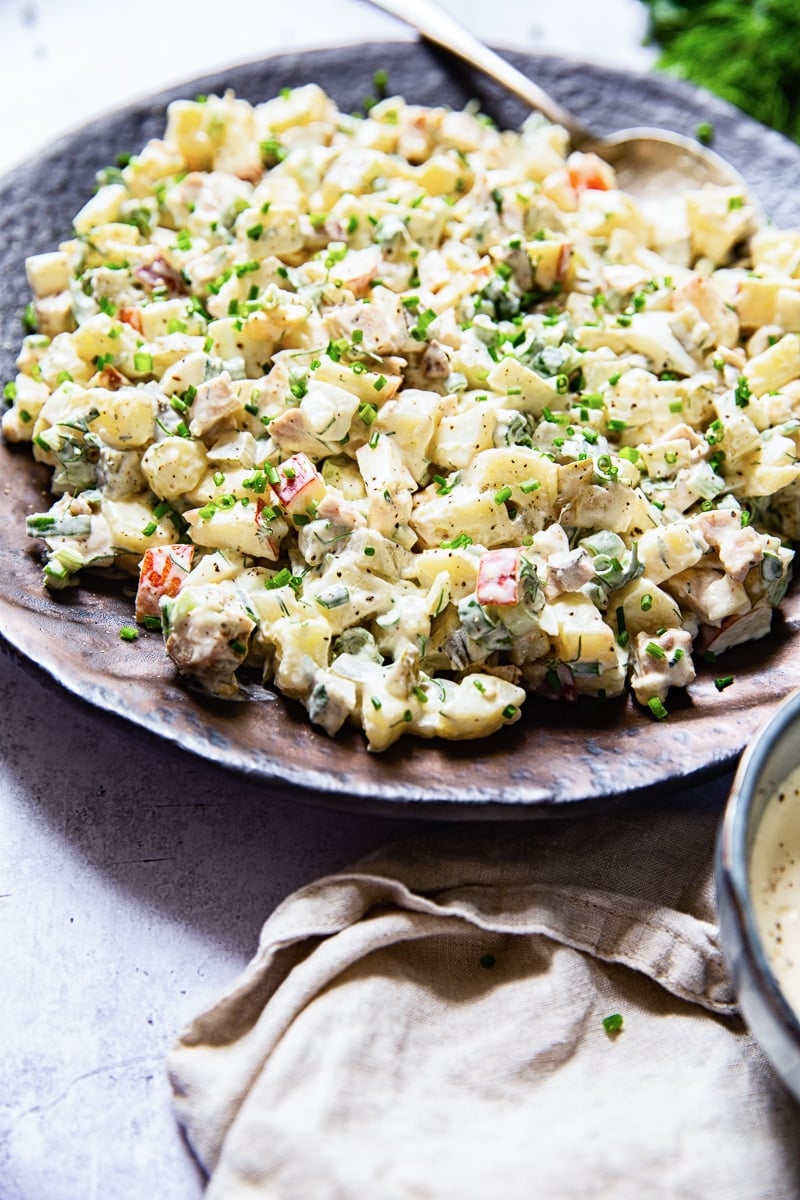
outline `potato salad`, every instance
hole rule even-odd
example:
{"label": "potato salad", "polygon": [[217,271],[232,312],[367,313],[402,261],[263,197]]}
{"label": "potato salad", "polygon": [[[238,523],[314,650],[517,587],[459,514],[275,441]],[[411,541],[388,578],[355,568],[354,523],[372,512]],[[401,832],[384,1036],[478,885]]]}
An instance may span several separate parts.
{"label": "potato salad", "polygon": [[136,579],[137,626],[160,631],[177,671],[214,696],[235,698],[254,678],[297,700],[329,735],[353,721],[376,752],[405,734],[456,739],[481,737],[519,719],[526,695],[603,701],[627,691],[657,719],[667,717],[669,688],[691,688],[698,654],[716,658],[742,642],[763,637],[788,585],[800,518],[800,234],[760,225],[746,194],[716,187],[690,192],[676,204],[646,210],[618,187],[611,167],[591,154],[571,152],[564,130],[532,115],[518,132],[502,131],[477,110],[420,106],[391,95],[361,114],[343,113],[322,89],[309,84],[254,105],[230,93],[170,104],[164,135],[99,174],[97,190],[76,215],[71,239],[26,261],[32,295],[16,378],[7,384],[3,434],[52,469],[53,505],[27,519],[42,551],[44,584],[60,590],[100,567]]}

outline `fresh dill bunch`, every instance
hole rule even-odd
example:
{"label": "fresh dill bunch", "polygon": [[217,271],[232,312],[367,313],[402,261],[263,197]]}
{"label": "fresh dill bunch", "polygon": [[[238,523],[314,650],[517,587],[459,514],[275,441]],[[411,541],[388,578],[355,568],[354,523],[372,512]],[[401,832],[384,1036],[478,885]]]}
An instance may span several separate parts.
{"label": "fresh dill bunch", "polygon": [[779,130],[800,142],[800,3],[796,0],[644,0],[650,11],[649,36],[663,50],[656,66],[674,75],[702,86],[737,106],[763,123]]}

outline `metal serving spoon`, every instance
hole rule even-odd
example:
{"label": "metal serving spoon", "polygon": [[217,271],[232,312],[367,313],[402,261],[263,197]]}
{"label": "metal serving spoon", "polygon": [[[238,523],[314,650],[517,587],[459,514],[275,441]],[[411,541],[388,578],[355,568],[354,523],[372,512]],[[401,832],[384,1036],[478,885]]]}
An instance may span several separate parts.
{"label": "metal serving spoon", "polygon": [[675,194],[707,183],[741,189],[758,213],[759,209],[741,175],[722,157],[688,137],[656,128],[640,127],[622,130],[606,138],[600,139],[536,84],[481,42],[431,0],[367,0],[373,5],[416,29],[422,36],[461,58],[499,83],[553,122],[565,128],[575,149],[594,152],[614,166],[620,187],[641,199]]}

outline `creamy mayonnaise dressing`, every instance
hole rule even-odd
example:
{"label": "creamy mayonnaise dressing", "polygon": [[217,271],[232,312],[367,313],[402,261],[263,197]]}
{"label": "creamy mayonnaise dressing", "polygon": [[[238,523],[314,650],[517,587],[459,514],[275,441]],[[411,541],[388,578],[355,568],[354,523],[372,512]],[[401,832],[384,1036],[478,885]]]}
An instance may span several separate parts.
{"label": "creamy mayonnaise dressing", "polygon": [[768,802],[754,842],[750,872],[755,917],[771,967],[788,1002],[794,1008],[800,1011],[800,767],[796,767],[776,790]]}
{"label": "creamy mayonnaise dressing", "polygon": [[[27,516],[26,531],[44,545],[43,581],[50,590],[78,586],[83,568],[140,576],[133,613],[141,628],[159,630],[176,668],[217,698],[238,697],[240,668],[304,705],[311,721],[333,736],[348,721],[363,727],[370,750],[384,750],[403,735],[456,739],[483,737],[519,720],[525,697],[613,699],[629,688],[639,704],[663,721],[669,690],[692,687],[695,651],[712,657],[767,634],[788,586],[800,521],[800,232],[766,228],[740,187],[696,188],[637,204],[607,162],[569,147],[566,131],[532,114],[519,132],[498,130],[487,117],[385,97],[364,115],[345,113],[311,83],[255,105],[228,94],[171,103],[163,136],[97,177],[99,188],[74,218],[74,237],[25,261],[31,292],[17,374],[3,386],[2,434],[52,469],[50,509]],[[720,693],[735,681],[721,672]]]}

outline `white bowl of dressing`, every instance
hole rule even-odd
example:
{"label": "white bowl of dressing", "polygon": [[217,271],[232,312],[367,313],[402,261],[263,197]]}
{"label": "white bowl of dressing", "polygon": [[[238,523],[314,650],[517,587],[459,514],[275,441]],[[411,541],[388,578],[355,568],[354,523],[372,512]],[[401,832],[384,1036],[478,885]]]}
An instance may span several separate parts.
{"label": "white bowl of dressing", "polygon": [[743,1017],[788,1088],[800,1101],[800,689],[783,702],[757,733],[741,759],[725,811],[717,846],[716,877],[721,945],[738,998]]}

